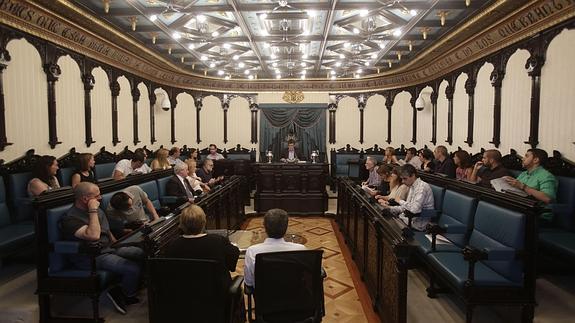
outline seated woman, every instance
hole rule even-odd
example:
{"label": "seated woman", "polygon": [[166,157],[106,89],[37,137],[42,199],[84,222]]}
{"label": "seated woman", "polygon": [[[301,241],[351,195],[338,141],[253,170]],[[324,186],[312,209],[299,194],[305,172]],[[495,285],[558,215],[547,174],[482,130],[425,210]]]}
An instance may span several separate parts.
{"label": "seated woman", "polygon": [[393,168],[393,166],[385,164],[383,164],[378,167],[376,171],[381,181],[379,186],[375,189],[369,189],[371,188],[367,187],[364,189],[369,195],[374,196],[383,195],[387,195],[389,191],[389,185],[388,178]]}
{"label": "seated woman", "polygon": [[382,163],[383,164],[393,165],[397,165],[400,163],[395,155],[395,149],[392,147],[387,147],[385,150],[384,157]]}
{"label": "seated woman", "polygon": [[188,169],[189,175],[186,179],[190,184],[194,191],[201,190],[204,192],[206,192],[210,191],[210,188],[208,184],[203,183],[201,178],[196,175],[197,166],[197,162],[190,158],[184,162],[188,165]]}
{"label": "seated woman", "polygon": [[169,152],[167,149],[160,148],[156,153],[156,157],[151,163],[151,169],[154,170],[162,170],[171,168],[171,166],[168,160],[168,156]]}
{"label": "seated woman", "polygon": [[420,151],[419,156],[421,163],[421,170],[425,171],[426,172],[433,172],[434,168],[434,161],[433,163],[434,156],[433,151],[432,151],[428,149],[424,149]]}
{"label": "seated woman", "polygon": [[89,153],[81,153],[78,157],[79,167],[76,173],[73,174],[71,178],[71,184],[72,188],[77,187],[75,186],[81,182],[85,182],[96,183],[96,179],[94,174],[93,169],[95,162],[93,154]]}
{"label": "seated woman", "polygon": [[[207,234],[204,232],[206,221],[206,216],[202,208],[196,205],[190,205],[181,212],[179,227],[183,234],[174,240],[164,249],[163,256],[171,258],[178,258],[201,259],[215,260],[222,264],[229,271],[235,271],[240,252],[238,248],[230,243],[227,238],[219,235]],[[231,281],[231,277],[228,271],[226,280],[229,284]]]}
{"label": "seated woman", "polygon": [[190,148],[190,158],[188,159],[191,159],[197,162],[198,161],[200,160],[198,149],[194,148]]}
{"label": "seated woman", "polygon": [[384,201],[386,202],[392,199],[398,202],[401,200],[406,200],[409,190],[409,188],[404,184],[402,182],[399,172],[399,167],[394,167],[389,174],[387,180],[389,183],[390,192],[387,196],[377,195],[375,197],[380,204],[384,205]]}
{"label": "seated woman", "polygon": [[33,171],[33,178],[29,181],[27,189],[29,196],[34,197],[38,196],[43,193],[55,189],[60,188],[60,185],[55,175],[59,169],[57,160],[54,156],[44,155],[38,160]]}
{"label": "seated woman", "polygon": [[459,150],[454,153],[454,157],[453,161],[456,166],[456,180],[468,180],[473,170],[473,166],[471,163],[471,155],[464,150]]}

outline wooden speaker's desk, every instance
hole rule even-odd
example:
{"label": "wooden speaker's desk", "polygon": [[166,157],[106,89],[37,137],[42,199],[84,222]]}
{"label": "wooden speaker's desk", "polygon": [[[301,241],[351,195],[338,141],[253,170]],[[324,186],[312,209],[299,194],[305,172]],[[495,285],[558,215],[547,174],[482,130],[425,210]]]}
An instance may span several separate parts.
{"label": "wooden speaker's desk", "polygon": [[253,164],[253,172],[256,176],[255,211],[259,213],[274,208],[281,208],[293,214],[322,214],[327,210],[328,200],[326,188],[326,181],[329,174],[329,169],[328,164],[322,163],[257,163]]}

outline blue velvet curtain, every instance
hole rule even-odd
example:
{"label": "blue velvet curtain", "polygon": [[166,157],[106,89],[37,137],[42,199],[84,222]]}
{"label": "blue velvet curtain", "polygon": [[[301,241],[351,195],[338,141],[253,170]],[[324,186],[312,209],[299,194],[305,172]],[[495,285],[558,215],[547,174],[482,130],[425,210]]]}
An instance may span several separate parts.
{"label": "blue velvet curtain", "polygon": [[270,149],[274,155],[274,160],[279,160],[280,153],[283,149],[287,149],[287,143],[286,138],[292,133],[296,138],[296,147],[305,158],[309,160],[312,150],[318,150],[324,154],[326,150],[326,105],[309,105],[305,106],[301,105],[296,106],[292,105],[260,105],[261,112],[260,127],[260,152],[264,153]]}

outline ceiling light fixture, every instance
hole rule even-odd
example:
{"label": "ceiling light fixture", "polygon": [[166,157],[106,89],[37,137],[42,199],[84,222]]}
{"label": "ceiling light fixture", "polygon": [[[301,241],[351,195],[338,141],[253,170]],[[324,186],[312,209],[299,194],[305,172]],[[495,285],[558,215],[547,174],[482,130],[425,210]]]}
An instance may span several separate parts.
{"label": "ceiling light fixture", "polygon": [[307,13],[308,16],[312,18],[317,16],[318,14],[318,12],[314,10],[308,10]]}
{"label": "ceiling light fixture", "polygon": [[360,10],[360,12],[359,13],[361,17],[366,17],[369,13],[369,11],[365,9],[364,10]]}
{"label": "ceiling light fixture", "polygon": [[276,54],[272,54],[270,55],[271,59],[276,59],[277,57],[277,55]]}
{"label": "ceiling light fixture", "polygon": [[168,47],[168,54],[171,54],[172,52],[172,48],[170,47]]}
{"label": "ceiling light fixture", "polygon": [[305,62],[301,62],[300,66],[302,67],[306,67],[306,63]]}
{"label": "ceiling light fixture", "polygon": [[211,68],[213,68],[217,65],[213,62],[211,62],[209,66]]}
{"label": "ceiling light fixture", "polygon": [[409,41],[408,45],[409,47],[409,48],[410,53],[413,49],[413,46],[412,41]]}
{"label": "ceiling light fixture", "polygon": [[267,19],[267,15],[268,14],[264,13],[260,15],[260,18],[263,19]]}
{"label": "ceiling light fixture", "polygon": [[401,52],[398,51],[397,53],[397,57],[400,62],[402,56]]}
{"label": "ceiling light fixture", "polygon": [[156,16],[158,15],[153,14],[155,15],[152,15],[149,17],[150,21],[154,22],[155,21],[156,21],[158,17]]}
{"label": "ceiling light fixture", "polygon": [[307,59],[308,57],[308,55],[304,53],[302,56],[302,59]]}
{"label": "ceiling light fixture", "polygon": [[415,9],[411,9],[409,12],[412,17],[413,15],[413,17],[417,15],[417,11]]}
{"label": "ceiling light fixture", "polygon": [[339,67],[343,64],[342,63],[338,61],[338,62],[335,63],[336,68],[337,67]]}
{"label": "ceiling light fixture", "polygon": [[335,75],[336,73],[336,71],[335,70],[331,70],[330,73],[331,75]]}
{"label": "ceiling light fixture", "polygon": [[467,7],[469,7],[471,3],[471,0],[465,0],[465,3]]}
{"label": "ceiling light fixture", "polygon": [[334,75],[333,75],[329,78],[332,80],[336,80],[336,76]]}
{"label": "ceiling light fixture", "polygon": [[225,78],[225,80],[230,80],[231,77],[228,75],[226,75]]}
{"label": "ceiling light fixture", "polygon": [[218,72],[218,76],[219,74],[220,76],[224,74],[224,71],[223,70],[219,70]]}
{"label": "ceiling light fixture", "polygon": [[370,65],[369,61],[367,61],[363,64],[366,66],[369,66]]}
{"label": "ceiling light fixture", "polygon": [[223,48],[227,49],[231,48],[231,45],[228,43],[224,43]]}
{"label": "ceiling light fixture", "polygon": [[157,33],[151,33],[152,39],[152,43],[155,44],[156,44],[157,37]]}
{"label": "ceiling light fixture", "polygon": [[358,79],[362,76],[360,74],[356,74],[355,73],[354,78]]}
{"label": "ceiling light fixture", "polygon": [[104,8],[104,10],[106,14],[109,13],[110,5],[110,1],[112,0],[103,0]]}
{"label": "ceiling light fixture", "polygon": [[445,26],[446,18],[449,13],[448,11],[441,11],[437,14],[440,18],[440,20],[441,26]]}
{"label": "ceiling light fixture", "polygon": [[372,55],[371,53],[371,58],[374,59],[376,59],[378,55],[376,54],[378,53],[373,53]]}
{"label": "ceiling light fixture", "polygon": [[188,47],[191,51],[192,50],[195,48],[195,45],[193,44],[189,44]]}
{"label": "ceiling light fixture", "polygon": [[390,60],[388,60],[388,65],[390,69],[392,66],[392,61]]}
{"label": "ceiling light fixture", "polygon": [[353,33],[355,34],[359,34],[360,32],[361,31],[357,28],[353,28]]}
{"label": "ceiling light fixture", "polygon": [[303,80],[305,80],[306,76],[305,75],[301,75],[300,79],[301,78]]}
{"label": "ceiling light fixture", "polygon": [[241,62],[239,62],[238,65],[239,68],[241,68],[245,67],[245,63]]}
{"label": "ceiling light fixture", "polygon": [[249,76],[248,74],[248,79],[253,80],[254,76],[250,74]]}
{"label": "ceiling light fixture", "polygon": [[250,71],[249,70],[245,70],[244,73],[245,75],[249,75],[250,73]]}
{"label": "ceiling light fixture", "polygon": [[184,63],[185,59],[185,58],[183,55],[181,58],[181,63]]}
{"label": "ceiling light fixture", "polygon": [[138,17],[132,16],[134,17],[130,17],[131,27],[132,31],[135,31],[136,30],[137,18]]}
{"label": "ceiling light fixture", "polygon": [[198,15],[196,18],[199,23],[204,23],[206,20],[207,19],[206,16],[202,15]]}
{"label": "ceiling light fixture", "polygon": [[238,60],[239,59],[239,55],[235,55],[231,58],[234,60]]}
{"label": "ceiling light fixture", "polygon": [[340,53],[339,56],[340,59],[344,59],[345,57],[346,56],[342,53]]}
{"label": "ceiling light fixture", "polygon": [[430,28],[429,27],[425,27],[421,29],[423,39],[426,40],[427,38],[428,33],[430,30]]}
{"label": "ceiling light fixture", "polygon": [[398,28],[394,30],[393,34],[396,38],[397,37],[401,36],[401,32],[402,33],[400,28]]}
{"label": "ceiling light fixture", "polygon": [[276,77],[276,79],[281,79],[281,74],[277,74]]}
{"label": "ceiling light fixture", "polygon": [[349,48],[350,47],[350,43],[349,42],[345,42],[343,46],[345,48]]}
{"label": "ceiling light fixture", "polygon": [[200,58],[200,60],[204,61],[208,59],[208,57],[204,55],[203,54]]}
{"label": "ceiling light fixture", "polygon": [[279,66],[278,65],[278,63],[277,62],[273,62],[272,66],[275,67]]}
{"label": "ceiling light fixture", "polygon": [[182,38],[181,37],[181,34],[180,33],[176,31],[177,32],[173,32],[172,37],[177,40],[178,39]]}
{"label": "ceiling light fixture", "polygon": [[356,72],[356,73],[361,74],[363,71],[360,67]]}
{"label": "ceiling light fixture", "polygon": [[212,34],[212,37],[216,37],[219,36],[219,32],[217,31],[213,31],[215,32],[212,32],[211,36]]}

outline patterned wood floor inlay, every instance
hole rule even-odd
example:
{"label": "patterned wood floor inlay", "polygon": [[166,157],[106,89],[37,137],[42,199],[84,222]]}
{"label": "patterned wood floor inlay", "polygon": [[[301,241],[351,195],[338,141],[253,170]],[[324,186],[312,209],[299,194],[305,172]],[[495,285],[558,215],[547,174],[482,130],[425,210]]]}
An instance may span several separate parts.
{"label": "patterned wood floor inlay", "polygon": [[[340,249],[346,245],[340,246],[341,237],[339,232],[334,231],[335,225],[332,219],[327,218],[313,217],[300,218],[296,217],[290,217],[288,228],[288,233],[301,235],[307,240],[306,247],[310,249],[320,249],[324,250],[322,263],[328,277],[324,280],[324,298],[326,314],[322,322],[330,323],[380,322],[377,316],[371,309],[365,288],[360,280],[352,260],[350,258],[347,249]],[[264,233],[263,217],[251,218],[244,225],[244,229],[252,231]],[[243,260],[240,260],[236,270],[237,274],[243,274]]]}

